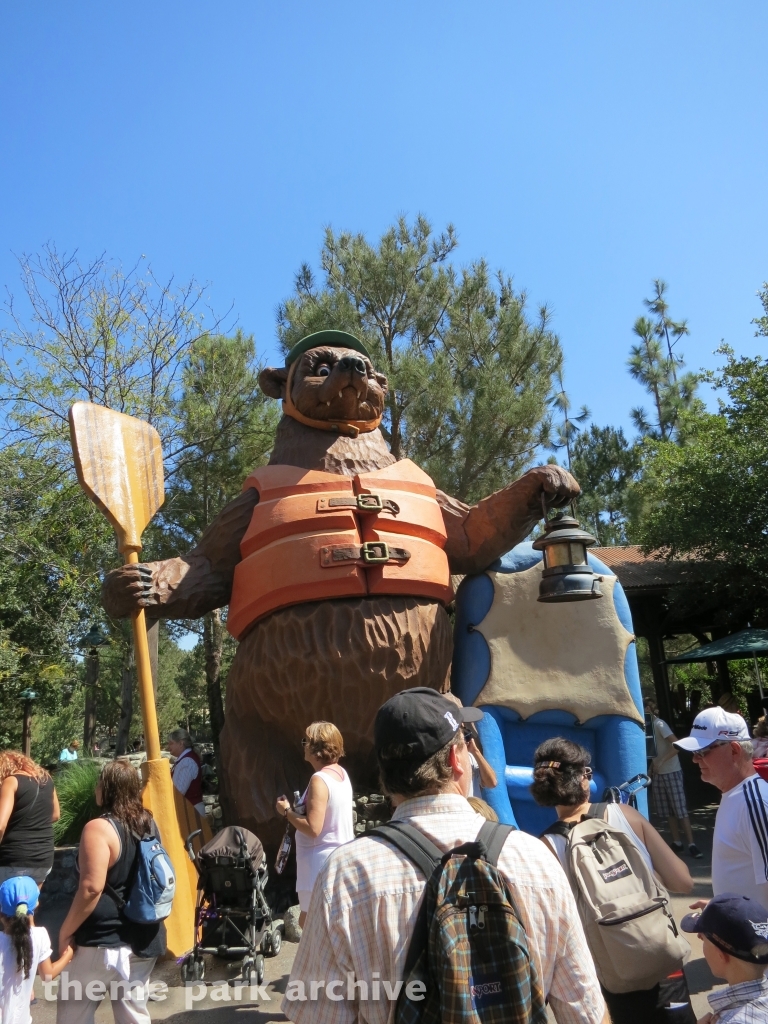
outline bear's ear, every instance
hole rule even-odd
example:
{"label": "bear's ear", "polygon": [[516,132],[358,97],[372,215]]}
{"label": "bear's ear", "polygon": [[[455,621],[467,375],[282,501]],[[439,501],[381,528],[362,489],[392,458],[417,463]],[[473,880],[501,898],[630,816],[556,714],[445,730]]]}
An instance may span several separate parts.
{"label": "bear's ear", "polygon": [[283,367],[279,368],[266,368],[262,370],[259,376],[259,383],[262,391],[268,396],[276,399],[285,398],[285,389],[288,376],[288,368]]}
{"label": "bear's ear", "polygon": [[388,391],[388,380],[387,376],[379,372],[374,371],[374,378],[381,388],[384,395],[386,395]]}

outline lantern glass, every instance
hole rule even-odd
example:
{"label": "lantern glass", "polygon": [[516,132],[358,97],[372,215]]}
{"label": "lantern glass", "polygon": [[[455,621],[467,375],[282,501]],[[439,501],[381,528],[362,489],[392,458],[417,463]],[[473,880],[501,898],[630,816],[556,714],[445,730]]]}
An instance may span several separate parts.
{"label": "lantern glass", "polygon": [[577,565],[583,565],[587,564],[587,558],[586,547],[584,544],[577,542],[571,542],[570,547],[571,556],[570,559],[570,564]]}
{"label": "lantern glass", "polygon": [[547,545],[544,549],[544,556],[547,568],[551,568],[571,564],[570,544],[566,543],[557,543]]}

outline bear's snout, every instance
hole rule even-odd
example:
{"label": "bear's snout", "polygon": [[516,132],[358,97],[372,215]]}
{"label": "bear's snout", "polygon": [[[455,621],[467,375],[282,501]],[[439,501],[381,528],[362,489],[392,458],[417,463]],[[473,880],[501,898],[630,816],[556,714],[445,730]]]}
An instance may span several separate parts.
{"label": "bear's snout", "polygon": [[366,367],[364,362],[360,357],[346,356],[338,360],[338,367],[342,370],[347,370],[353,373],[357,373],[361,375],[366,375]]}

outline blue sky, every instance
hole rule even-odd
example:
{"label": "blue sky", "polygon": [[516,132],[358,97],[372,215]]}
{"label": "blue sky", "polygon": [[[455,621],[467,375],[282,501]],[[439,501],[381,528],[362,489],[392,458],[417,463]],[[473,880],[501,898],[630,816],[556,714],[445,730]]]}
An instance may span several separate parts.
{"label": "blue sky", "polygon": [[689,367],[716,365],[713,351],[723,338],[742,354],[761,351],[750,320],[762,312],[755,293],[768,275],[767,5],[763,2],[481,2],[349,3],[169,2],[33,4],[7,0],[0,11],[0,285],[19,291],[14,253],[37,251],[48,239],[87,258],[105,251],[128,264],[145,253],[158,274],[206,280],[216,309],[234,305],[241,327],[254,333],[262,353],[276,355],[274,312],[303,260],[316,261],[325,224],[378,236],[397,214],[423,212],[438,229],[451,220],[459,233],[458,263],[484,256],[528,291],[532,304],[549,303],[567,355],[567,385],[575,404],[588,403],[597,423],[629,424],[629,409],[645,397],[624,370],[633,323],[656,275],[669,281],[672,315],[689,318],[691,337],[684,342]]}

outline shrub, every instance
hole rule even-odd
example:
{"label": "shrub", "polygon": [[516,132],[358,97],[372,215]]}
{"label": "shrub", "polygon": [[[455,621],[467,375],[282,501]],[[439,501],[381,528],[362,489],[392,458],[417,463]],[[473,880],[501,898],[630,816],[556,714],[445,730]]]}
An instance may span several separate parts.
{"label": "shrub", "polygon": [[83,759],[63,764],[55,776],[55,785],[59,801],[61,814],[58,822],[54,823],[54,838],[57,845],[78,844],[85,823],[101,814],[95,799],[95,790],[101,768],[97,761]]}

